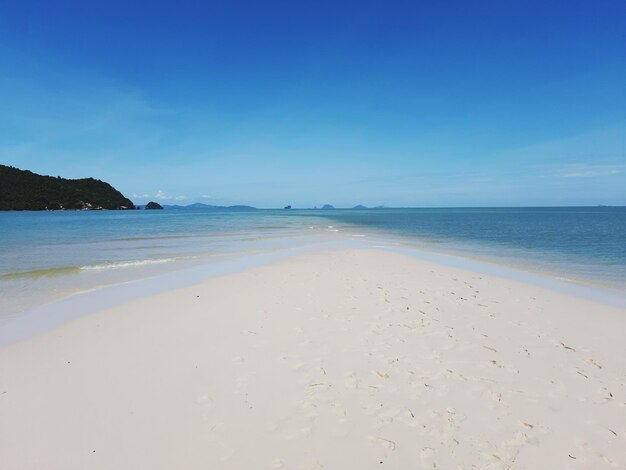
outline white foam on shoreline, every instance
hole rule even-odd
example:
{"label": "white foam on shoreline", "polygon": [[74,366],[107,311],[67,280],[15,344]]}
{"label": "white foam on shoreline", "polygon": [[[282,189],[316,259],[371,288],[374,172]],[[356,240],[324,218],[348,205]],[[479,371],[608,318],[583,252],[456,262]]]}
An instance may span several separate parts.
{"label": "white foam on shoreline", "polygon": [[112,269],[119,269],[145,266],[157,264],[171,263],[177,260],[177,258],[163,258],[161,259],[149,259],[143,260],[129,261],[117,262],[93,265],[81,266],[80,269],[84,271],[98,271]]}

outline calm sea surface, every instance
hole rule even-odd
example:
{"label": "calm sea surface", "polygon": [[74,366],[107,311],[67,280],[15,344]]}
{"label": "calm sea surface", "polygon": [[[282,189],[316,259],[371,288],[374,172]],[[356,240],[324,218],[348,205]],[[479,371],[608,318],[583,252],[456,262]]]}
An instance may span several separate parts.
{"label": "calm sea surface", "polygon": [[337,210],[263,210],[252,212],[216,212],[204,210],[191,210],[84,212],[0,212],[0,318],[9,318],[50,300],[106,285],[129,281],[222,258],[283,250],[287,248],[349,240],[360,240],[370,244],[391,244],[453,254],[506,265],[558,278],[598,284],[626,292],[626,208],[597,207],[591,208],[407,209]]}

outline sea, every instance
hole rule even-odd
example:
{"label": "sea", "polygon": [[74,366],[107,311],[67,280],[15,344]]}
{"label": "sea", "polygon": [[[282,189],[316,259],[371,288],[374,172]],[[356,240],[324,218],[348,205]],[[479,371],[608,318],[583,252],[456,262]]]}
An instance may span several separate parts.
{"label": "sea", "polygon": [[233,212],[204,209],[181,209],[122,211],[0,212],[0,326],[44,305],[79,294],[167,275],[172,279],[184,277],[186,271],[219,273],[248,266],[321,248],[344,247],[367,247],[397,251],[475,269],[503,267],[504,272],[531,275],[531,279],[562,284],[574,292],[592,289],[626,299],[626,207],[558,207],[552,208],[436,208],[402,209],[264,210]]}

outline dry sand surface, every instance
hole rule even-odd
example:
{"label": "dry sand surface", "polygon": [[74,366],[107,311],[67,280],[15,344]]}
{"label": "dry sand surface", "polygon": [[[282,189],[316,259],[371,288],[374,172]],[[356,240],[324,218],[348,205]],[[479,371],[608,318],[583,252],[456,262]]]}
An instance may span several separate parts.
{"label": "dry sand surface", "polygon": [[79,319],[33,338],[0,349],[0,469],[406,469],[579,469],[626,468],[626,311],[589,302],[525,284],[438,265],[383,251],[354,249],[311,254],[136,301]]}

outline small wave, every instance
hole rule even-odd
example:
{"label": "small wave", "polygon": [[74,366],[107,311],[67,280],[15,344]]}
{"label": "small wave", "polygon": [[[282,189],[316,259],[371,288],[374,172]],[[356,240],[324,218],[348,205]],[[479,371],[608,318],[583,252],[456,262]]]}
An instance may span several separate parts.
{"label": "small wave", "polygon": [[187,234],[183,235],[172,235],[150,236],[123,237],[113,238],[112,241],[141,241],[164,240],[168,240],[183,239],[203,237],[203,234]]}
{"label": "small wave", "polygon": [[42,269],[38,269],[27,271],[21,271],[4,274],[0,276],[0,279],[5,280],[28,279],[37,279],[45,277],[51,277],[80,273],[81,267],[77,266],[64,266],[62,267],[58,267]]}
{"label": "small wave", "polygon": [[[55,277],[59,276],[77,274],[84,271],[100,271],[138,267],[168,263],[177,260],[174,258],[166,258],[162,259],[156,259],[128,261],[114,262],[82,266],[68,266],[13,272],[0,275],[0,280],[8,280],[29,279],[33,280],[48,277]],[[194,258],[192,257],[182,257],[185,258]]]}
{"label": "small wave", "polygon": [[128,268],[145,266],[150,265],[168,263],[176,260],[173,258],[166,258],[164,259],[157,259],[145,260],[129,261],[117,262],[83,266],[79,268],[82,271],[97,271],[113,269],[121,269]]}

